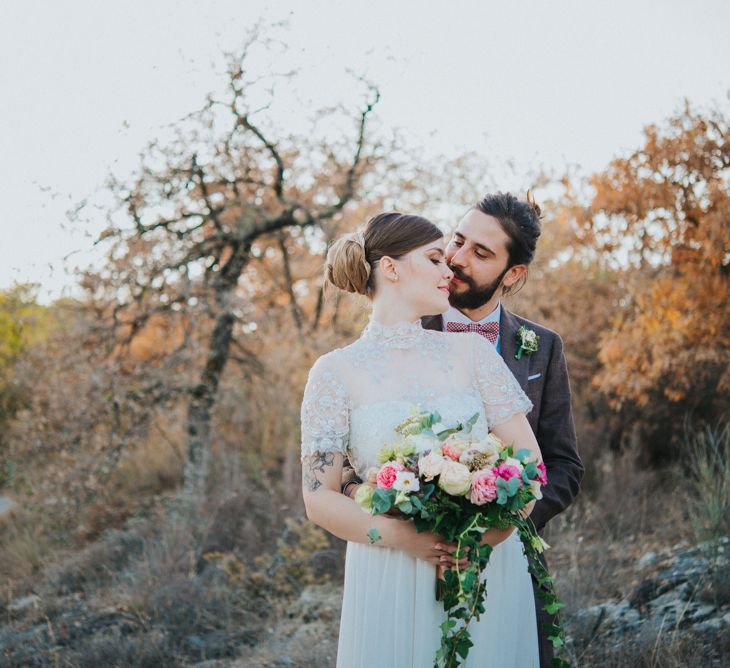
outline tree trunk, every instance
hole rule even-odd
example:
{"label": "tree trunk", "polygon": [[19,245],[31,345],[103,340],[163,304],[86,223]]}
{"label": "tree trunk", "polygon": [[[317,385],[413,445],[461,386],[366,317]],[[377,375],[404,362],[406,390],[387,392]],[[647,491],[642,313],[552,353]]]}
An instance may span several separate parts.
{"label": "tree trunk", "polygon": [[211,415],[221,377],[229,358],[234,326],[236,318],[232,312],[231,306],[237,282],[248,259],[248,248],[237,248],[222,270],[215,292],[217,304],[221,310],[216,319],[210,343],[207,361],[199,382],[195,388],[188,408],[187,421],[188,444],[184,480],[185,494],[188,499],[198,498],[204,494],[209,468],[209,446]]}

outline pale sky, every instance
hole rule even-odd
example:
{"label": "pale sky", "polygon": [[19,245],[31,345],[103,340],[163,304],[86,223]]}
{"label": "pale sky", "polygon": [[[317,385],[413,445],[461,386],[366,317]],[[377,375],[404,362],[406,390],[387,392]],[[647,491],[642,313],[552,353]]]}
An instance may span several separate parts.
{"label": "pale sky", "polygon": [[[133,170],[145,143],[164,132],[164,126],[201,106],[206,94],[223,85],[223,52],[237,50],[254,22],[288,21],[288,28],[277,33],[289,43],[289,55],[280,65],[300,69],[299,86],[276,89],[277,105],[312,112],[334,102],[352,100],[356,90],[346,68],[370,78],[382,90],[377,121],[384,127],[401,127],[426,154],[456,155],[468,149],[483,153],[496,167],[494,175],[501,188],[517,187],[520,173],[542,166],[559,170],[577,164],[586,172],[602,168],[613,157],[639,145],[644,124],[661,121],[678,109],[685,97],[700,106],[715,104],[729,108],[730,2],[706,0],[517,1],[368,0],[228,1],[125,0],[116,2],[4,0],[0,14],[0,181],[3,203],[0,225],[0,290],[22,280],[42,283],[41,300],[53,299],[74,283],[71,271],[92,261],[91,235],[104,227],[103,211],[95,212],[86,230],[68,225],[65,212],[81,200],[97,196],[109,171],[123,178]],[[517,164],[517,171],[499,167],[510,159]]]}

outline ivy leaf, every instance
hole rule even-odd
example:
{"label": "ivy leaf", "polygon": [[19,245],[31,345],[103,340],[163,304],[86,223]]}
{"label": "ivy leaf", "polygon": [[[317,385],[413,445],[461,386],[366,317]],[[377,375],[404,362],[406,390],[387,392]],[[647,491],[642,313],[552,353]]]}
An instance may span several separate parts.
{"label": "ivy leaf", "polygon": [[561,609],[565,607],[566,604],[555,601],[544,605],[543,608],[547,613],[551,615],[557,613]]}
{"label": "ivy leaf", "polygon": [[456,625],[458,621],[451,619],[447,619],[439,626],[444,634],[448,634]]}
{"label": "ivy leaf", "polygon": [[459,655],[462,659],[466,659],[469,649],[473,644],[469,637],[468,638],[468,632],[463,636],[461,637],[456,646],[456,650]]}

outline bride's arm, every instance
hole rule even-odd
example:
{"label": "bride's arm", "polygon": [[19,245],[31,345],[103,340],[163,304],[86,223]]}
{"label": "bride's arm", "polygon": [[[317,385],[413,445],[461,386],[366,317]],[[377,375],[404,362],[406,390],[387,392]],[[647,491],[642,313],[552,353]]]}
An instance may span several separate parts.
{"label": "bride's arm", "polygon": [[342,454],[329,452],[321,453],[317,452],[302,459],[302,489],[307,517],[316,524],[341,539],[361,543],[369,543],[368,533],[371,528],[377,529],[381,537],[383,546],[391,547],[392,538],[389,523],[381,516],[372,516],[364,512],[350,499],[338,492],[344,458]]}
{"label": "bride's arm", "polygon": [[454,561],[447,555],[456,551],[456,546],[445,542],[430,532],[418,533],[411,522],[380,515],[373,516],[363,511],[350,499],[340,493],[340,480],[344,457],[341,453],[317,452],[302,459],[302,488],[307,517],[314,523],[343,540],[361,543],[370,543],[368,535],[374,528],[380,538],[376,543],[380,546],[404,550],[413,556],[436,565],[445,564],[451,565]]}

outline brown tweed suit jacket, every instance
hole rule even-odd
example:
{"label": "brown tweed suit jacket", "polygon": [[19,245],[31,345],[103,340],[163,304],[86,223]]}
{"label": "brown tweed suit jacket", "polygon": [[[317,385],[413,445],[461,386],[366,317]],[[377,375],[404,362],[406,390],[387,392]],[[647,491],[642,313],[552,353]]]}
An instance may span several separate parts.
{"label": "brown tweed suit jacket", "polygon": [[[557,333],[509,312],[503,306],[500,323],[500,354],[534,405],[527,417],[539,444],[547,471],[548,483],[543,489],[543,498],[536,503],[530,517],[539,531],[553,517],[567,508],[578,494],[584,470],[578,451],[571,406],[571,392],[562,341]],[[551,643],[547,639],[549,627],[555,619],[543,611],[537,595],[537,584],[533,578],[540,650],[541,667],[548,667],[553,656]],[[517,330],[523,325],[535,331],[539,338],[538,350],[517,360],[515,356],[517,349]],[[422,318],[424,328],[443,330],[443,319],[441,315]],[[543,556],[543,565],[548,566]]]}

